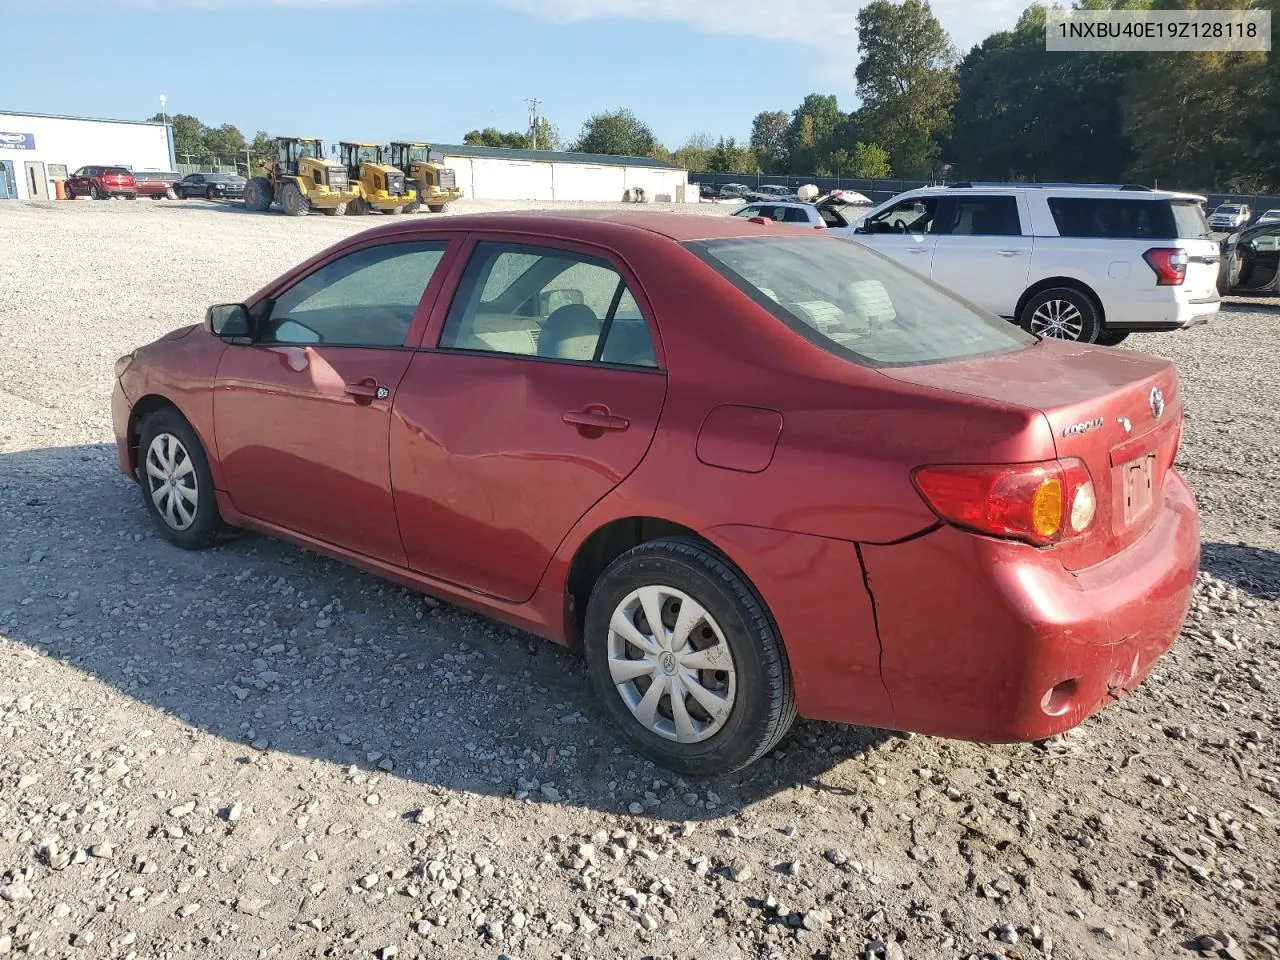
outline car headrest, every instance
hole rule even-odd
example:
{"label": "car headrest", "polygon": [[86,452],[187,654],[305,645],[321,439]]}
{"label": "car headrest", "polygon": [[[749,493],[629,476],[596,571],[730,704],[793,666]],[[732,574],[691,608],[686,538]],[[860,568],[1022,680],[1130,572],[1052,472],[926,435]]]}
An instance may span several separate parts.
{"label": "car headrest", "polygon": [[552,312],[543,324],[538,343],[538,356],[589,361],[593,358],[601,330],[601,321],[590,308],[584,304],[571,303],[563,306]]}

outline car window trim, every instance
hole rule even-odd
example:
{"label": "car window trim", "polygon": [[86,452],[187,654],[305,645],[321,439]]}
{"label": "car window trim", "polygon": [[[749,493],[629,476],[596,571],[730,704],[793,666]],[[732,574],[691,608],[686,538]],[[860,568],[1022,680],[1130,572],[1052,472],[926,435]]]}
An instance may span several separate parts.
{"label": "car window trim", "polygon": [[253,296],[245,304],[251,311],[266,300],[272,301],[271,310],[282,295],[320,270],[345,257],[370,248],[407,243],[445,243],[445,249],[416,307],[404,340],[401,344],[384,344],[376,345],[331,343],[303,344],[261,343],[255,340],[251,345],[265,347],[343,347],[355,349],[389,349],[414,350],[424,334],[435,303],[464,235],[456,232],[438,234],[412,235],[398,235],[362,240],[340,248],[323,251],[299,266]]}
{"label": "car window trim", "polygon": [[460,290],[461,280],[478,244],[488,242],[562,250],[606,262],[625,282],[635,301],[650,337],[657,366],[651,367],[601,363],[601,366],[630,371],[645,371],[666,373],[667,366],[660,328],[646,290],[637,275],[620,252],[613,248],[570,238],[530,234],[522,231],[487,230],[468,233],[452,258],[447,277],[442,281],[443,290],[437,295],[421,340],[416,349],[427,352],[464,354],[473,352],[495,356],[518,357],[529,360],[581,365],[590,361],[567,361],[563,359],[441,347],[440,343],[447,317]]}

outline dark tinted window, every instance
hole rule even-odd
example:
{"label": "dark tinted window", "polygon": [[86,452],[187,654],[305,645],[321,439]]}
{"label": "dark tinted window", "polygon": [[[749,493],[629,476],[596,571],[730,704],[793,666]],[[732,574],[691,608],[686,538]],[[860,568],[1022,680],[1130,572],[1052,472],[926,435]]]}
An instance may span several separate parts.
{"label": "dark tinted window", "polygon": [[1014,350],[1035,343],[1035,338],[1009,323],[965,303],[911,271],[858,245],[816,234],[811,237],[769,237],[699,241],[688,245],[726,278],[798,334],[834,354],[865,365],[884,366],[928,363]]}
{"label": "dark tinted window", "polygon": [[1061,237],[1140,239],[1188,239],[1202,237],[1207,232],[1202,211],[1194,201],[1181,201],[1072,197],[1054,197],[1047,201]]}
{"label": "dark tinted window", "polygon": [[123,167],[107,167],[102,169],[103,174],[120,175],[126,175],[130,173],[130,171]]}
{"label": "dark tinted window", "polygon": [[1022,235],[1016,198],[1009,196],[957,196],[951,206],[951,213],[946,222],[939,227],[939,233],[968,236],[1011,236]]}
{"label": "dark tinted window", "polygon": [[303,278],[279,296],[255,342],[281,344],[335,344],[355,346],[402,346],[423,294],[447,247],[445,241],[396,243],[361,249],[331,262]]}
{"label": "dark tinted window", "polygon": [[806,213],[803,209],[789,207],[787,208],[782,208],[784,215],[783,219],[787,222],[809,223],[809,219]]}

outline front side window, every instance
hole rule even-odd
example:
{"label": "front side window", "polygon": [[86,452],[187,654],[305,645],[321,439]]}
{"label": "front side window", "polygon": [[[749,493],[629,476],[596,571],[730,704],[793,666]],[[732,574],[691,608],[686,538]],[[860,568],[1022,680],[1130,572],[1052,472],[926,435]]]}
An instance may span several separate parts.
{"label": "front side window", "polygon": [[749,204],[731,213],[731,215],[736,217],[749,218],[761,215],[761,207],[757,204]]}
{"label": "front side window", "polygon": [[960,196],[950,206],[950,213],[945,224],[940,224],[939,233],[964,236],[1017,236],[1022,234],[1016,198],[1012,196]]}
{"label": "front side window", "polygon": [[656,368],[656,356],[645,320],[623,277],[607,261],[570,251],[515,244],[480,242],[471,256],[448,314],[439,347],[443,348],[586,362],[601,362]]}
{"label": "front side window", "polygon": [[1037,339],[1009,323],[964,302],[894,262],[863,247],[836,238],[813,236],[739,238],[691,242],[689,247],[748,296],[802,336],[830,352],[866,366],[891,366],[930,363],[1015,350],[1035,343]]}
{"label": "front side window", "polygon": [[867,219],[864,228],[867,233],[899,233],[922,234],[936,232],[935,219],[939,198],[932,197],[904,200]]}
{"label": "front side window", "polygon": [[447,248],[446,240],[387,244],[361,249],[322,266],[279,295],[254,342],[266,344],[327,345],[391,347],[404,345],[416,309]]}

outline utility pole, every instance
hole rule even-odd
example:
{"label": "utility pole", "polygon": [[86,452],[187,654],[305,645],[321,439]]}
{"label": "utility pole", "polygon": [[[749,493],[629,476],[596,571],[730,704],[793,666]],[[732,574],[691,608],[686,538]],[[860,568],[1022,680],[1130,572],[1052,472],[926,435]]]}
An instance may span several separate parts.
{"label": "utility pole", "polygon": [[530,123],[530,131],[531,145],[532,149],[537,150],[537,136],[540,119],[538,112],[538,107],[542,101],[536,98],[526,98],[524,102],[529,103]]}

